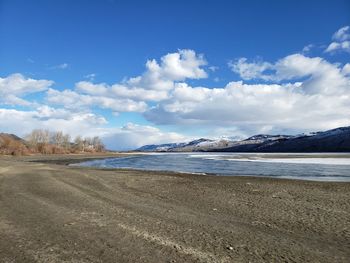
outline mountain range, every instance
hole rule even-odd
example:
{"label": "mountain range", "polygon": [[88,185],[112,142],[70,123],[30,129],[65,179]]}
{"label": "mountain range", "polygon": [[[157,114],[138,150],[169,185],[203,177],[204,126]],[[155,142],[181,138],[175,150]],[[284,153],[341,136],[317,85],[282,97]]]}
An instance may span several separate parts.
{"label": "mountain range", "polygon": [[253,136],[243,140],[220,139],[216,140],[207,139],[203,138],[188,142],[176,143],[160,144],[146,145],[136,149],[136,151],[149,152],[350,152],[350,126],[348,127],[342,127],[326,131],[295,135],[275,135],[261,134]]}

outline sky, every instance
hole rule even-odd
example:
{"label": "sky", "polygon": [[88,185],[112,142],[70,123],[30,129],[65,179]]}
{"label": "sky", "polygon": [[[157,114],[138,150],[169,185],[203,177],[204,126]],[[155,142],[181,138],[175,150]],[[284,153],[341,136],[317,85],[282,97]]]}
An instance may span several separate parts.
{"label": "sky", "polygon": [[101,0],[97,1],[59,0],[38,1],[0,0],[0,131],[24,136],[34,129],[60,130],[75,136],[100,136],[109,149],[120,150],[134,149],[146,144],[187,141],[202,137],[216,139],[222,138],[243,139],[255,134],[293,134],[330,129],[350,125],[350,1],[333,0],[283,1],[273,0],[265,1],[251,0],[239,1],[219,0],[135,1]]}

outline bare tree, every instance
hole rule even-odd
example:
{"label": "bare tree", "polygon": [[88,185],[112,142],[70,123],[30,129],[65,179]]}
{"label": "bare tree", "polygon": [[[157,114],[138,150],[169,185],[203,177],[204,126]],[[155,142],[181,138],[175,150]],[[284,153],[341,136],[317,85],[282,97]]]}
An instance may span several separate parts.
{"label": "bare tree", "polygon": [[85,137],[84,140],[84,151],[93,151],[93,149],[92,138],[88,137]]}
{"label": "bare tree", "polygon": [[92,137],[94,138],[88,137],[82,138],[80,135],[75,137],[74,142],[75,143],[71,143],[71,138],[69,134],[65,134],[61,131],[49,132],[51,131],[40,129],[35,129],[26,137],[31,149],[34,151],[46,154],[53,153],[62,153],[75,151],[80,152],[100,152],[105,149],[103,144],[101,140],[98,136]]}
{"label": "bare tree", "polygon": [[96,137],[93,137],[92,142],[93,147],[95,151],[100,152],[104,150],[104,145],[101,140],[98,136],[94,136]]}
{"label": "bare tree", "polygon": [[38,134],[40,134],[40,130],[38,129],[34,129],[36,130],[33,130],[30,134],[26,136],[26,139],[31,147],[37,147],[37,146],[39,142],[40,135]]}
{"label": "bare tree", "polygon": [[50,142],[58,147],[62,147],[63,145],[63,143],[64,135],[62,131],[57,131],[59,132],[52,132],[50,137],[51,137],[50,141],[52,141]]}
{"label": "bare tree", "polygon": [[84,151],[84,143],[82,138],[79,134],[75,139],[74,142],[76,150],[80,151]]}
{"label": "bare tree", "polygon": [[70,144],[71,138],[69,134],[65,134],[63,137],[62,141],[62,145],[66,151],[70,150],[71,146],[71,142]]}
{"label": "bare tree", "polygon": [[36,151],[43,152],[48,144],[49,144],[50,138],[50,133],[48,130],[36,129],[35,129],[27,136],[27,140],[31,148],[35,150]]}
{"label": "bare tree", "polygon": [[48,130],[38,130],[40,131],[39,134],[40,134],[39,143],[45,144],[44,145],[49,143],[50,139],[50,131]]}

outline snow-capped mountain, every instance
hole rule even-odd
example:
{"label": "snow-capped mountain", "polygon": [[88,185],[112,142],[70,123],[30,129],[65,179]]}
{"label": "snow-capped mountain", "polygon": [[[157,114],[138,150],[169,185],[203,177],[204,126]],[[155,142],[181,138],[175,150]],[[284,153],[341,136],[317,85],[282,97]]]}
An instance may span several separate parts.
{"label": "snow-capped mountain", "polygon": [[199,139],[188,142],[176,143],[159,144],[147,145],[141,147],[136,150],[139,151],[191,151],[198,148],[198,149],[207,148],[217,148],[223,146],[228,146],[231,141],[229,140],[219,139],[221,140],[214,140],[201,138]]}
{"label": "snow-capped mountain", "polygon": [[182,147],[180,146],[187,144],[185,143],[170,143],[166,144],[160,144],[158,145],[154,144],[150,145],[145,145],[137,149],[137,151],[166,151],[173,148]]}
{"label": "snow-capped mountain", "polygon": [[176,152],[208,151],[235,152],[350,152],[350,127],[342,127],[322,132],[315,132],[304,134],[299,134],[294,136],[290,135],[275,135],[261,134],[252,136],[244,140],[221,139],[215,140],[207,139],[203,138],[189,142],[154,145],[147,145],[137,149],[136,151]]}

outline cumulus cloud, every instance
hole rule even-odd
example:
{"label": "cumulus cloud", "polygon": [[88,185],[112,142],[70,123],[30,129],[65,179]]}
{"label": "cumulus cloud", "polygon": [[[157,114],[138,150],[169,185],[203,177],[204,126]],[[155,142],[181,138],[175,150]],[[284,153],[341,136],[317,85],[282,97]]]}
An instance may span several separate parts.
{"label": "cumulus cloud", "polygon": [[49,89],[46,94],[47,101],[51,104],[57,105],[61,105],[69,109],[85,109],[91,108],[95,106],[105,109],[109,109],[116,112],[142,112],[146,110],[147,106],[146,102],[134,101],[130,99],[119,99],[117,98],[104,96],[96,94],[92,95],[82,94],[72,90],[65,90],[61,91],[53,89]]}
{"label": "cumulus cloud", "polygon": [[336,32],[335,32],[333,36],[333,40],[338,41],[344,41],[348,39],[350,39],[350,26],[345,26],[341,28]]}
{"label": "cumulus cloud", "polygon": [[325,93],[340,94],[349,88],[349,80],[342,74],[341,69],[338,64],[332,64],[320,57],[315,57],[311,58],[301,54],[293,54],[279,60],[274,64],[266,62],[249,62],[245,59],[240,59],[233,64],[231,68],[234,72],[239,74],[242,78],[247,80],[254,79],[261,79],[267,81],[273,81],[278,82],[294,80],[298,80],[302,81],[301,90],[307,93]]}
{"label": "cumulus cloud", "polygon": [[348,76],[350,75],[350,63],[346,63],[348,64],[345,64],[342,70],[342,74]]}
{"label": "cumulus cloud", "polygon": [[188,79],[197,79],[206,78],[207,74],[202,67],[207,64],[207,63],[203,55],[197,54],[192,50],[180,50],[177,52],[167,54],[161,58],[159,62],[154,59],[146,61],[146,70],[142,75],[130,78],[120,83],[117,83],[113,85],[108,85],[104,83],[96,84],[85,81],[77,83],[76,88],[82,92],[93,95],[107,95],[125,98],[130,98],[135,100],[152,101],[158,101],[166,99],[168,96],[168,91],[173,89],[174,83]]}
{"label": "cumulus cloud", "polygon": [[[209,89],[204,88],[182,87],[180,89],[186,89],[187,96],[175,96],[171,99],[153,108],[145,113],[146,118],[151,121],[160,124],[175,124],[184,125],[189,124],[193,125],[198,124],[212,126],[233,126],[240,127],[244,129],[248,126],[253,130],[258,130],[258,127],[268,126],[275,127],[282,129],[326,129],[349,124],[350,105],[349,101],[350,97],[348,93],[340,96],[334,95],[333,96],[318,94],[310,95],[300,92],[300,84],[288,84],[284,85],[272,84],[250,85],[239,82],[231,82],[225,88]],[[194,96],[203,98],[196,100],[191,98],[190,93]]]}
{"label": "cumulus cloud", "polygon": [[333,42],[329,45],[325,51],[326,52],[331,52],[341,50],[345,51],[349,53],[350,53],[350,41],[344,41],[342,42]]}
{"label": "cumulus cloud", "polygon": [[86,81],[82,81],[77,83],[76,84],[76,90],[81,93],[86,94],[104,96],[120,98],[127,98],[132,99],[138,101],[159,101],[168,98],[168,90],[153,90],[141,88],[130,88],[124,85],[119,84],[115,84],[110,86],[104,83],[96,84]]}
{"label": "cumulus cloud", "polygon": [[[246,58],[240,58],[229,63],[229,67],[245,81],[230,82],[224,86],[213,88],[191,86],[185,82],[189,79],[199,79],[208,77],[203,68],[207,63],[203,56],[191,50],[181,50],[164,55],[160,60],[149,60],[146,64],[146,70],[140,75],[115,84],[95,83],[88,81],[78,81],[73,89],[60,90],[51,88],[53,81],[28,79],[18,73],[0,80],[0,103],[10,103],[18,105],[31,105],[31,111],[21,111],[17,109],[0,109],[0,127],[2,131],[13,132],[20,134],[35,128],[59,128],[74,135],[82,132],[86,135],[99,135],[103,137],[108,146],[114,149],[131,149],[147,144],[189,140],[186,136],[176,133],[162,131],[157,127],[139,125],[131,123],[119,128],[106,128],[106,118],[94,113],[96,108],[112,111],[116,116],[123,112],[140,112],[147,120],[156,125],[169,124],[181,127],[201,130],[201,134],[207,134],[211,137],[225,136],[230,137],[236,135],[242,137],[262,132],[277,133],[290,133],[314,130],[324,130],[350,124],[350,64],[331,63],[320,57],[310,57],[303,54],[292,54],[273,62],[258,60],[250,61]],[[24,96],[34,92],[46,92],[45,105],[32,104]],[[346,41],[346,28],[334,37],[334,41]],[[253,80],[255,84],[246,84]]]}
{"label": "cumulus cloud", "polygon": [[350,26],[345,26],[341,28],[336,32],[335,32],[332,38],[334,40],[328,46],[325,51],[326,52],[330,53],[338,51],[344,51],[350,53]]}
{"label": "cumulus cloud", "polygon": [[255,79],[260,78],[258,79],[270,80],[271,76],[264,74],[262,74],[268,70],[273,69],[273,65],[267,62],[259,61],[248,62],[247,58],[242,57],[236,60],[237,61],[232,61],[228,63],[228,64],[232,71],[240,75],[241,78],[245,80]]}
{"label": "cumulus cloud", "polygon": [[63,108],[54,108],[46,105],[42,105],[33,110],[27,111],[12,109],[0,109],[0,128],[1,132],[13,133],[22,136],[29,134],[32,130],[37,128],[46,129],[53,131],[62,131],[70,134],[73,138],[78,135],[85,136],[100,136],[109,149],[118,150],[128,150],[137,148],[145,144],[163,143],[170,142],[176,142],[189,140],[187,136],[172,132],[164,132],[155,127],[144,125],[139,125],[132,123],[127,123],[125,126],[112,128],[106,127],[107,121],[104,117],[87,111],[74,111]]}
{"label": "cumulus cloud", "polygon": [[267,127],[271,130],[304,130],[327,129],[350,124],[350,89],[349,68],[348,64],[342,67],[338,64],[333,64],[319,57],[310,58],[300,54],[294,54],[281,59],[274,63],[260,61],[256,62],[249,62],[245,59],[236,61],[231,68],[245,79],[261,79],[270,83],[254,84],[246,84],[241,81],[232,82],[221,88],[192,87],[184,83],[176,84],[170,98],[161,102],[156,106],[147,111],[144,115],[148,120],[158,124],[168,124],[197,125],[237,127],[247,130],[258,130],[262,127]]}
{"label": "cumulus cloud", "polygon": [[25,111],[13,109],[0,109],[0,127],[2,132],[14,133],[20,136],[23,136],[29,133],[34,129],[40,128],[52,130],[59,130],[70,134],[73,136],[79,135],[90,136],[103,134],[103,133],[100,127],[107,123],[106,119],[93,113],[85,112],[71,112],[64,109],[57,109],[47,106],[41,106],[36,109],[29,111]]}
{"label": "cumulus cloud", "polygon": [[29,78],[25,78],[22,74],[16,73],[3,78],[0,77],[0,103],[15,105],[29,106],[31,102],[24,100],[23,97],[31,93],[35,93],[44,91],[48,89],[53,83],[53,81],[47,80],[37,80]]}
{"label": "cumulus cloud", "polygon": [[[61,90],[50,88],[53,82],[48,80],[37,80],[26,78],[20,74],[13,74],[4,79],[0,78],[0,93],[2,97],[0,102],[30,106],[30,110],[25,111],[16,109],[0,109],[0,127],[2,131],[24,135],[35,128],[59,129],[72,134],[93,135],[102,135],[109,139],[112,145],[118,148],[111,140],[117,139],[118,144],[125,148],[138,147],[145,143],[152,143],[163,141],[183,140],[185,137],[176,133],[163,132],[156,128],[149,126],[141,126],[134,124],[129,124],[121,128],[105,128],[107,120],[103,117],[92,113],[96,107],[113,111],[117,117],[118,112],[144,112],[148,106],[145,101],[161,101],[169,98],[169,94],[176,83],[189,79],[198,79],[208,77],[202,66],[207,65],[203,55],[198,55],[192,50],[179,50],[178,52],[166,54],[159,61],[153,60],[147,61],[145,72],[139,76],[128,79],[116,84],[110,85],[103,83],[95,84],[91,82],[95,75],[93,74],[86,76],[90,81],[81,81],[76,84],[74,89]],[[24,100],[25,95],[37,92],[45,92],[45,105]],[[65,63],[54,67],[58,69],[67,68],[69,64]],[[125,139],[121,141],[117,138]]]}
{"label": "cumulus cloud", "polygon": [[103,138],[104,143],[109,146],[110,149],[126,150],[135,149],[144,145],[149,144],[156,144],[174,142],[180,142],[189,140],[189,138],[180,134],[172,132],[164,132],[157,128],[152,126],[143,125],[139,125],[132,123],[127,123],[126,125],[120,128],[114,129],[109,131]]}
{"label": "cumulus cloud", "polygon": [[[170,53],[162,57],[160,65],[156,60],[149,60],[146,64],[147,70],[142,77],[141,82],[148,83],[152,83],[153,80],[157,79],[161,79],[173,81],[182,81],[186,79],[199,79],[207,77],[207,73],[200,67],[207,64],[207,63],[202,54],[198,55],[192,50],[180,50],[174,53]],[[152,86],[149,88],[153,88]]]}
{"label": "cumulus cloud", "polygon": [[147,109],[147,105],[145,101],[161,101],[169,98],[169,93],[174,87],[175,83],[189,79],[195,79],[206,78],[207,74],[202,67],[207,64],[202,54],[197,54],[192,50],[180,50],[177,52],[167,54],[161,58],[159,62],[155,60],[148,60],[146,64],[146,70],[142,75],[128,79],[122,82],[111,85],[104,83],[95,84],[90,81],[81,81],[75,84],[75,90],[68,90],[60,91],[52,89],[48,90],[47,95],[47,102],[62,105],[68,108],[78,108],[96,106],[106,109],[110,109],[116,112],[143,112]]}

